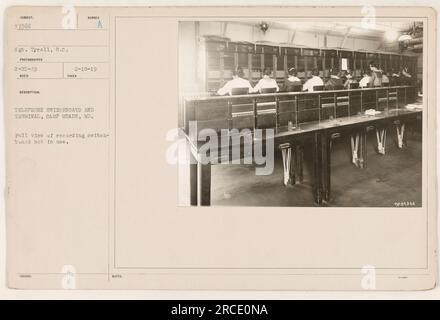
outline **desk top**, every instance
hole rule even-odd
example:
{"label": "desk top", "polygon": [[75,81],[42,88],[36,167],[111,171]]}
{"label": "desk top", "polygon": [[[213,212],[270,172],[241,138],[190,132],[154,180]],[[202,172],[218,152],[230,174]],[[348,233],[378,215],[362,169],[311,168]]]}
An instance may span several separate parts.
{"label": "desk top", "polygon": [[415,114],[422,114],[422,109],[420,108],[411,110],[407,109],[392,109],[388,111],[382,111],[381,113],[374,115],[369,115],[363,114],[345,117],[338,118],[330,120],[325,120],[310,122],[302,123],[297,127],[293,129],[288,130],[287,126],[279,127],[276,134],[275,133],[275,138],[280,137],[304,133],[307,132],[329,129],[359,124],[366,124],[369,122],[373,122],[386,119],[395,118],[401,116]]}
{"label": "desk top", "polygon": [[213,101],[233,99],[254,98],[266,98],[273,97],[292,96],[314,94],[318,94],[341,93],[364,92],[377,91],[394,89],[415,88],[414,86],[394,86],[392,87],[385,87],[365,88],[353,89],[331,90],[320,91],[306,92],[287,92],[267,93],[263,94],[257,93],[242,95],[237,95],[229,96],[231,95],[217,96],[205,96],[197,97],[191,96],[183,97],[184,100],[188,102],[195,101]]}
{"label": "desk top", "polygon": [[[323,130],[327,130],[357,125],[372,123],[383,120],[390,120],[396,118],[396,119],[403,116],[416,116],[422,114],[423,111],[421,107],[421,103],[413,104],[417,107],[413,109],[393,109],[388,111],[384,111],[375,115],[367,115],[363,114],[327,120],[302,123],[297,127],[289,130],[286,126],[280,127],[276,129],[274,128],[267,128],[275,130],[274,140],[285,138],[298,138],[303,135]],[[207,142],[205,141],[194,141],[182,130],[183,133],[188,141],[192,145],[193,150],[197,150]],[[241,131],[235,135],[228,135],[232,138],[235,136],[248,137],[255,141],[259,141],[254,135],[251,129],[246,131]],[[235,141],[240,141],[240,139],[235,139]],[[233,143],[228,146],[233,147]],[[261,140],[265,140],[267,138],[262,138]]]}

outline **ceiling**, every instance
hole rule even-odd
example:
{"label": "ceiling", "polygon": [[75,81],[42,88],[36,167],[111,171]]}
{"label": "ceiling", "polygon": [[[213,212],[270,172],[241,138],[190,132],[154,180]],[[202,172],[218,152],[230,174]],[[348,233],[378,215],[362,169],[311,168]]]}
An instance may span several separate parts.
{"label": "ceiling", "polygon": [[[390,22],[376,21],[356,22],[332,22],[328,21],[322,22],[305,22],[299,21],[295,22],[283,21],[272,21],[268,20],[269,27],[300,31],[339,36],[344,36],[369,39],[377,40],[382,39],[386,33],[391,33],[396,32],[400,34],[408,29],[413,25],[414,21],[406,21],[404,22],[400,21]],[[251,23],[248,24],[259,25],[251,22]]]}

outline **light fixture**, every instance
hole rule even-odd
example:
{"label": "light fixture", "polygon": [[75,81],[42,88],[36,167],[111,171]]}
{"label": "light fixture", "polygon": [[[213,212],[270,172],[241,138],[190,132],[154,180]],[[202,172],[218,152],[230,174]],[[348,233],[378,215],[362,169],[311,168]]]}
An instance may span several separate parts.
{"label": "light fixture", "polygon": [[261,22],[259,26],[261,31],[265,34],[266,32],[269,28],[269,27],[268,23],[267,23],[263,21],[264,22]]}
{"label": "light fixture", "polygon": [[393,29],[390,29],[386,31],[384,35],[386,41],[391,42],[395,41],[398,37],[399,36],[397,31]]}
{"label": "light fixture", "polygon": [[412,39],[412,37],[410,35],[406,34],[402,35],[398,38],[399,43],[400,42],[407,41]]}

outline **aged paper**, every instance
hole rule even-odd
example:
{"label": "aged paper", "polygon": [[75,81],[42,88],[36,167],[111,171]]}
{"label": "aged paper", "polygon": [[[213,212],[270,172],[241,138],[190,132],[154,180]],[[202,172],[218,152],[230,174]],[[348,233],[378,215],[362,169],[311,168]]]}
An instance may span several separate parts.
{"label": "aged paper", "polygon": [[[433,288],[437,282],[436,77],[426,71],[436,66],[436,13],[428,7],[309,7],[221,8],[12,7],[6,11],[7,270],[9,287],[28,289],[423,290]],[[216,174],[218,168],[205,163],[197,144],[191,148],[190,130],[184,130],[195,100],[195,118],[202,114],[203,101],[221,101],[227,98],[211,95],[220,87],[201,82],[199,78],[233,78],[224,71],[207,75],[201,65],[210,66],[198,53],[202,34],[237,38],[230,42],[279,42],[279,47],[302,48],[293,64],[302,63],[304,57],[305,70],[298,70],[298,78],[311,78],[315,68],[319,77],[330,77],[323,48],[353,46],[352,51],[360,52],[369,46],[368,39],[356,40],[355,34],[331,46],[331,34],[322,44],[319,36],[311,49],[301,28],[320,28],[337,20],[343,24],[359,24],[359,38],[364,24],[411,23],[414,26],[422,25],[423,50],[416,70],[420,70],[417,103],[406,99],[417,85],[389,86],[384,97],[376,88],[352,89],[367,96],[369,91],[378,101],[387,101],[381,115],[371,115],[385,121],[392,120],[387,139],[395,139],[397,148],[403,152],[415,152],[407,141],[402,124],[411,117],[420,125],[420,182],[411,189],[402,188],[403,199],[389,198],[385,195],[376,201],[359,203],[356,199],[339,204],[327,181],[331,177],[323,162],[322,152],[314,184],[310,181],[310,197],[291,205],[258,202],[259,195],[237,205],[233,193],[216,187],[222,174]],[[283,162],[271,163],[278,169],[280,186],[297,179],[287,170],[294,155],[287,140],[278,146],[278,137],[293,136],[299,122],[286,121],[287,132],[276,131],[275,146],[278,160],[283,151]],[[250,98],[257,107],[259,102],[270,106],[271,100],[257,102],[260,98],[273,99],[278,104],[285,94],[260,91]],[[218,64],[225,70],[228,64],[241,64],[239,48]],[[219,126],[215,108],[197,124]],[[263,60],[258,64],[272,63],[274,78],[284,78],[283,68],[274,67],[282,60]],[[357,170],[369,169],[363,167],[361,148],[352,157]],[[340,70],[357,69],[349,59],[338,55],[331,58],[342,57]],[[252,173],[271,166],[268,163],[249,164]],[[380,148],[385,132],[370,118],[376,126]],[[402,166],[387,167],[391,175],[401,174]],[[274,32],[289,24],[295,32]],[[365,126],[360,113],[349,116]],[[270,139],[263,138],[263,147],[271,146]],[[263,74],[247,74],[246,77],[263,78]],[[338,121],[339,113],[324,120]],[[263,173],[255,183],[266,183]],[[363,139],[353,135],[354,146]],[[299,186],[288,187],[289,196]],[[329,130],[321,121],[318,130]],[[266,72],[252,67],[247,72]],[[338,101],[337,92],[327,90]],[[227,119],[234,125],[236,116]],[[400,77],[406,66],[401,63]],[[319,146],[328,152],[321,140]]]}

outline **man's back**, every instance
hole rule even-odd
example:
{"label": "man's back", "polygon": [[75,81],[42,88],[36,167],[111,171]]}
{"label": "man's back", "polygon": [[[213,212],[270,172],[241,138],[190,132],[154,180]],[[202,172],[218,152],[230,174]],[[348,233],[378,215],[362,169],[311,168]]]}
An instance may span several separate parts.
{"label": "man's back", "polygon": [[342,80],[340,78],[332,77],[326,82],[325,87],[325,89],[328,90],[332,90],[339,87],[343,86]]}
{"label": "man's back", "polygon": [[306,91],[313,92],[313,87],[316,86],[320,86],[324,85],[323,81],[320,77],[316,76],[313,76],[313,77],[306,81],[306,82],[303,87],[303,91]]}
{"label": "man's back", "polygon": [[238,77],[227,82],[223,87],[219,89],[217,93],[220,95],[224,95],[227,94],[231,95],[231,89],[236,88],[248,88],[248,93],[252,92],[252,87],[249,81],[245,79]]}
{"label": "man's back", "polygon": [[289,92],[294,90],[294,88],[298,88],[297,87],[302,85],[302,83],[300,79],[296,77],[290,77],[284,81],[283,91],[285,91]]}
{"label": "man's back", "polygon": [[360,80],[359,85],[359,86],[363,88],[368,87],[370,87],[371,78],[369,76],[365,76]]}

